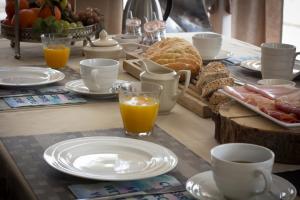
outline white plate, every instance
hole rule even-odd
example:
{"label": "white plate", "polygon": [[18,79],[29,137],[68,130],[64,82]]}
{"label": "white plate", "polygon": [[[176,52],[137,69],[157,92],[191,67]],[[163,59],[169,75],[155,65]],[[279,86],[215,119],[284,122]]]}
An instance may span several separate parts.
{"label": "white plate", "polygon": [[61,72],[57,70],[49,68],[35,67],[0,67],[0,85],[5,86],[36,86],[48,84],[60,81],[64,79],[65,75]]}
{"label": "white plate", "polygon": [[269,119],[279,125],[286,128],[298,128],[300,127],[300,123],[287,123],[279,120],[263,112],[257,107],[247,103],[228,93],[222,89],[218,90],[231,98],[237,101],[248,108],[259,114],[268,119]]}
{"label": "white plate", "polygon": [[205,61],[214,61],[223,60],[228,58],[232,56],[233,54],[234,53],[225,50],[221,50],[218,55],[212,58],[207,58],[209,57],[205,58],[207,57],[203,57],[201,58]]}
{"label": "white plate", "polygon": [[[212,171],[205,171],[207,172],[200,173],[192,177],[187,181],[186,186],[187,191],[191,193],[196,199],[207,200],[225,200],[225,199],[218,189],[214,180],[213,177]],[[271,192],[251,198],[251,200],[276,200],[280,199],[291,200],[295,199],[297,192],[295,188],[291,183],[284,179],[276,175],[272,175],[273,182],[271,186]]]}
{"label": "white plate", "polygon": [[[252,71],[261,72],[261,61],[259,60],[245,60],[247,61],[242,61],[240,65],[240,66],[244,68]],[[296,76],[300,75],[300,63],[296,61],[295,64],[293,71],[293,78],[298,77]]]}
{"label": "white plate", "polygon": [[65,88],[71,91],[84,95],[88,95],[100,97],[112,97],[117,95],[118,93],[118,89],[121,84],[126,82],[128,81],[118,80],[116,81],[111,88],[107,91],[96,91],[98,92],[91,91],[86,87],[82,79],[78,79],[80,80],[74,80],[69,82],[65,84]]}
{"label": "white plate", "polygon": [[97,180],[121,181],[128,180],[135,180],[153,177],[166,173],[175,168],[178,161],[176,155],[168,149],[162,146],[150,142],[134,139],[115,137],[100,136],[98,137],[86,137],[63,141],[55,144],[46,149],[44,153],[44,158],[49,165],[62,172],[79,177]]}

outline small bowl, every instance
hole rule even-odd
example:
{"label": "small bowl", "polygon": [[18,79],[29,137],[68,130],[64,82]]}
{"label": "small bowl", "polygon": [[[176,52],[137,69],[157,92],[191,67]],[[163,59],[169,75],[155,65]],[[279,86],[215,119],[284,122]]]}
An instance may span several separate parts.
{"label": "small bowl", "polygon": [[261,79],[263,80],[259,80],[257,83],[260,85],[264,85],[268,86],[275,85],[279,86],[277,85],[284,86],[294,86],[297,84],[294,82],[289,80],[281,79]]}

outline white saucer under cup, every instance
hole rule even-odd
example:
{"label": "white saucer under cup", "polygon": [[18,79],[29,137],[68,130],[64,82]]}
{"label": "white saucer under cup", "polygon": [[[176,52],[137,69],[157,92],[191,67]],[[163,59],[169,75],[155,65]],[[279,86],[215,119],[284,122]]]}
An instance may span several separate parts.
{"label": "white saucer under cup", "polygon": [[[226,200],[222,193],[218,189],[214,180],[212,171],[204,171],[206,172],[199,173],[188,179],[186,183],[186,190],[195,198],[201,200]],[[272,183],[270,191],[266,194],[258,195],[248,200],[277,200],[281,199],[288,200],[293,200],[296,198],[297,194],[296,188],[288,181],[278,176],[273,174],[272,177]]]}

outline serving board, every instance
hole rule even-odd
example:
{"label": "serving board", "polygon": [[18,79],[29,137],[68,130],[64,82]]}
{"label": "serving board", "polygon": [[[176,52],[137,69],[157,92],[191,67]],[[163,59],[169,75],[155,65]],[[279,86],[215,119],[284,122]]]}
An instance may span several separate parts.
{"label": "serving board", "polygon": [[272,150],[275,154],[275,158],[276,162],[291,164],[300,164],[300,128],[296,128],[290,129],[285,128],[276,124],[270,120],[261,116],[247,108],[241,105],[237,102],[232,102],[231,104],[225,106],[219,110],[219,114],[214,114],[212,117],[215,123],[215,139],[220,143],[250,143],[259,145],[264,146]]}
{"label": "serving board", "polygon": [[[196,86],[195,87],[196,80],[192,80],[189,86],[184,95],[181,96],[177,101],[177,103],[181,105],[199,116],[203,118],[208,118],[212,116],[212,111],[206,102],[202,99],[200,95],[197,91]],[[128,58],[128,53],[126,59],[131,58],[131,60],[124,60],[123,65],[123,69],[128,73],[134,77],[138,79],[141,72],[142,71],[140,67],[137,63],[138,59],[135,58],[137,57],[130,55]],[[182,90],[183,86],[181,83],[179,86],[180,90],[181,88]]]}

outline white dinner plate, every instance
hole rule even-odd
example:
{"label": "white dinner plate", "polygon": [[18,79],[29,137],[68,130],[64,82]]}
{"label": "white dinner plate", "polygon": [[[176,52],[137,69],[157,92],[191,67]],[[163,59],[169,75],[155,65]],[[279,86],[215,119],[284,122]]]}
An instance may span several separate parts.
{"label": "white dinner plate", "polygon": [[[249,70],[257,72],[261,72],[261,61],[259,60],[245,60],[247,61],[242,61],[240,65],[241,67],[246,69]],[[293,71],[293,79],[299,75],[300,75],[300,62],[298,61],[296,61],[295,64]]]}
{"label": "white dinner plate", "polygon": [[134,180],[148,178],[160,175],[168,172],[176,167],[178,160],[175,154],[167,148],[150,142],[135,139],[116,137],[100,136],[98,137],[85,137],[63,141],[55,144],[46,149],[44,153],[44,159],[49,165],[62,172],[79,177],[97,180],[117,181]]}
{"label": "white dinner plate", "polygon": [[[214,180],[212,171],[207,171],[197,174],[189,179],[186,184],[186,188],[188,192],[192,194],[196,199],[205,200],[226,200],[218,189]],[[297,192],[294,186],[288,181],[278,176],[273,174],[272,177],[272,183],[270,192],[266,193],[267,194],[258,195],[248,200],[277,200],[281,199],[288,200],[292,200],[296,198]]]}
{"label": "white dinner plate", "polygon": [[207,57],[203,57],[201,58],[205,61],[214,61],[223,60],[228,58],[232,56],[233,54],[232,52],[224,50],[221,50],[218,55],[214,57],[209,57],[211,58]]}
{"label": "white dinner plate", "polygon": [[57,70],[49,68],[35,67],[0,67],[0,85],[5,86],[36,86],[49,84],[63,80],[65,76],[64,73],[61,72]]}
{"label": "white dinner plate", "polygon": [[78,79],[80,80],[75,80],[68,82],[65,84],[65,88],[73,92],[79,93],[79,94],[92,96],[103,97],[103,98],[108,97],[113,97],[117,95],[118,93],[118,89],[122,83],[124,83],[128,81],[118,80],[116,81],[108,91],[90,91],[85,85],[82,79]]}
{"label": "white dinner plate", "polygon": [[219,91],[226,95],[235,100],[244,106],[255,112],[268,119],[283,127],[288,128],[298,128],[300,127],[300,123],[289,123],[281,121],[263,112],[257,107],[247,103],[232,95],[228,93],[222,89],[219,90]]}

